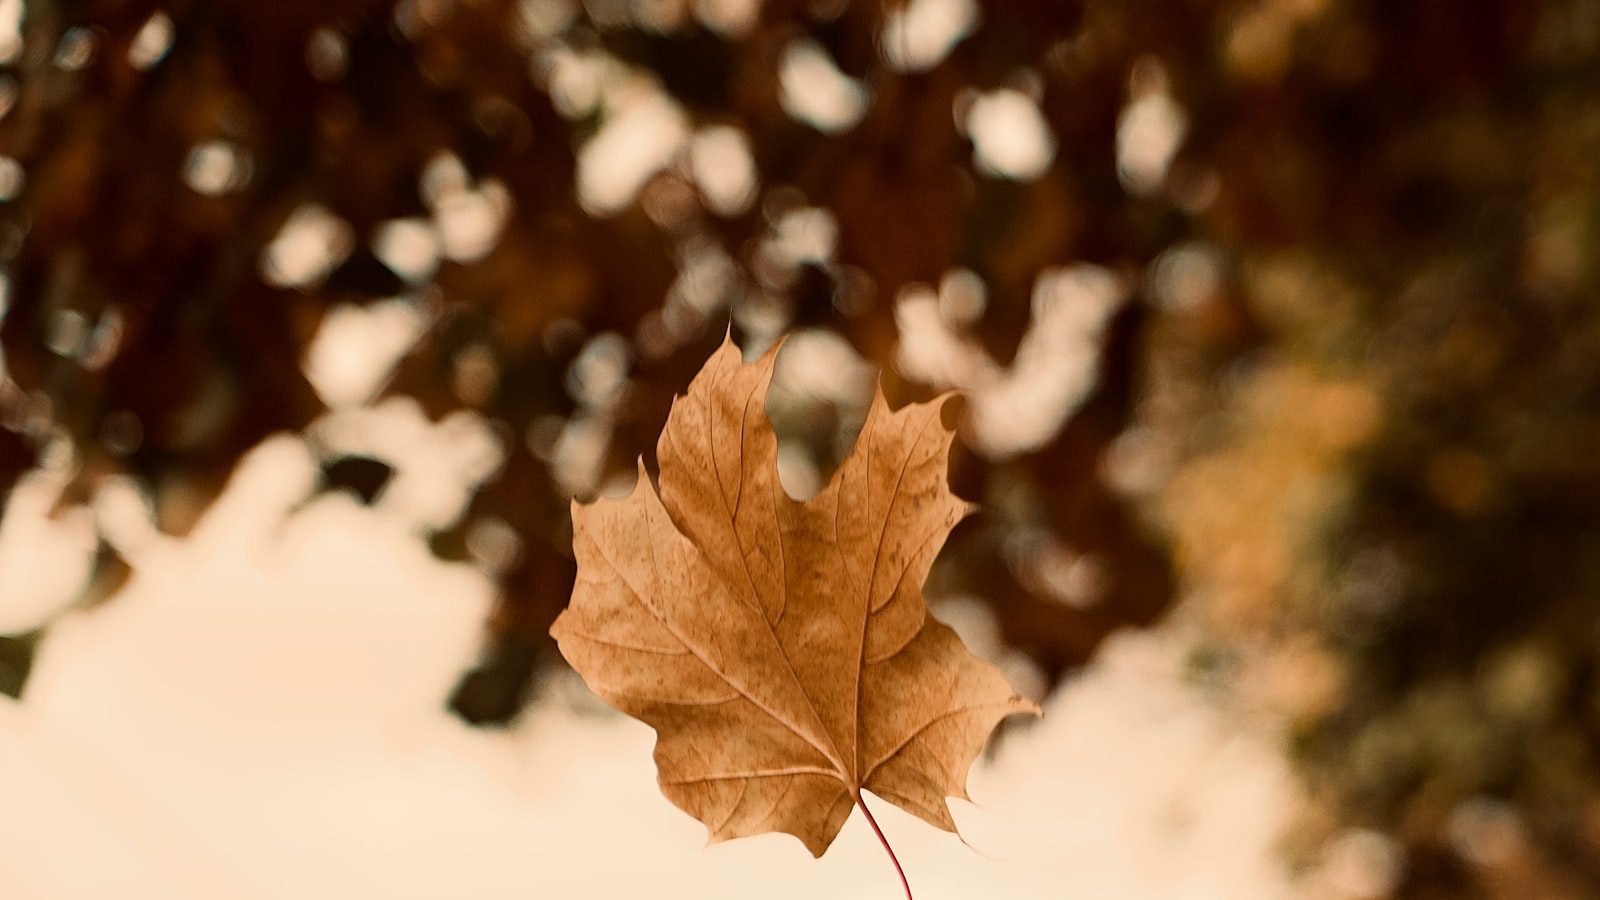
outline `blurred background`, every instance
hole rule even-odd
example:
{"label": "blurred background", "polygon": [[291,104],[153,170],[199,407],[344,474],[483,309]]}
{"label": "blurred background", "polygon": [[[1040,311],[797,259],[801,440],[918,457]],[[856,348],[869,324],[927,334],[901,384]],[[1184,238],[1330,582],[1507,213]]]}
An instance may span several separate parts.
{"label": "blurred background", "polygon": [[0,893],[19,898],[136,897],[894,897],[893,872],[857,818],[821,862],[777,835],[701,850],[702,830],[655,791],[648,729],[609,713],[568,673],[546,634],[573,581],[568,502],[627,487],[678,393],[729,329],[749,356],[790,334],[770,399],[786,489],[804,497],[848,450],[878,375],[895,405],[955,387],[968,393],[951,480],[984,510],[954,533],[927,586],[936,612],[1047,709],[1044,720],[1004,728],[957,817],[975,849],[889,810],[882,817],[922,898],[1551,898],[1600,896],[1600,1],[1455,0],[881,0],[0,0],[0,656]]}

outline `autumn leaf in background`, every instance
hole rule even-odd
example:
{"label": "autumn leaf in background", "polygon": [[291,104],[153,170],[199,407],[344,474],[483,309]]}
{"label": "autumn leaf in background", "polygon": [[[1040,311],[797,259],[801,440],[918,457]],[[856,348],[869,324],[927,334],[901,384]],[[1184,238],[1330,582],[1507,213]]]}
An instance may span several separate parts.
{"label": "autumn leaf in background", "polygon": [[727,339],[673,406],[658,444],[659,494],[642,468],[629,496],[573,506],[577,578],[570,606],[551,628],[565,657],[602,699],[656,728],[659,782],[668,799],[707,825],[712,842],[778,830],[797,836],[815,856],[824,852],[856,805],[883,839],[862,798],[863,788],[948,831],[956,830],[945,798],[964,797],[967,772],[1002,717],[1038,709],[1016,695],[1002,674],[967,651],[953,631],[930,617],[920,588],[950,529],[971,509],[947,488],[947,464],[953,432],[941,422],[942,399],[891,411],[878,391],[854,449],[820,493],[803,503],[787,496],[778,479],[777,441],[763,408],[779,347],[748,366]]}

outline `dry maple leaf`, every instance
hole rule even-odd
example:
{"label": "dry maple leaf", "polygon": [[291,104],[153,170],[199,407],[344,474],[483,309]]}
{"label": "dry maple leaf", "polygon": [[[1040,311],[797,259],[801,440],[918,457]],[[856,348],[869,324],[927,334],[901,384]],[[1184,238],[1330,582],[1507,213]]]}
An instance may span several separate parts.
{"label": "dry maple leaf", "polygon": [[946,473],[953,432],[940,421],[944,399],[891,411],[877,391],[855,447],[823,490],[805,503],[789,498],[778,482],[776,439],[763,409],[778,347],[748,366],[727,339],[673,406],[658,444],[659,496],[643,469],[629,496],[572,506],[578,575],[569,606],[551,628],[564,656],[601,698],[657,730],[655,756],[662,790],[671,801],[707,825],[712,842],[771,831],[788,832],[820,857],[857,804],[894,860],[860,793],[863,788],[948,831],[956,830],[945,798],[965,796],[966,773],[1001,718],[1038,709],[1016,695],[1002,674],[969,652],[949,628],[930,617],[920,588],[949,531],[972,507],[949,492]]}

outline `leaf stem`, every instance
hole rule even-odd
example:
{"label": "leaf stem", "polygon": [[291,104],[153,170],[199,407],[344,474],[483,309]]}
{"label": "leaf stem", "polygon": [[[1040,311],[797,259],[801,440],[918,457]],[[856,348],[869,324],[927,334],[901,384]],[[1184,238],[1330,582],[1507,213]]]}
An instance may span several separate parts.
{"label": "leaf stem", "polygon": [[866,805],[863,796],[858,789],[853,792],[855,803],[863,812],[868,823],[887,853],[898,875],[905,893],[906,900],[914,900],[909,883],[900,862],[872,814]]}

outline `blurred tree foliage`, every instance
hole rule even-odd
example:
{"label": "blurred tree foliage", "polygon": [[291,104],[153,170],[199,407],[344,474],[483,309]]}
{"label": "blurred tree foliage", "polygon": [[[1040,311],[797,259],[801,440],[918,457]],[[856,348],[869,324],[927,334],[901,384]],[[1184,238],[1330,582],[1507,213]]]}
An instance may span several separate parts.
{"label": "blurred tree foliage", "polygon": [[[507,462],[435,546],[445,557],[474,559],[484,523],[510,527],[521,550],[493,564],[506,588],[491,659],[463,682],[457,707],[478,721],[512,715],[571,581],[565,503],[649,452],[669,404],[725,327],[763,341],[787,329],[826,329],[885,371],[892,400],[932,391],[904,366],[912,286],[938,284],[944,326],[1009,362],[1042,314],[1034,284],[1050,267],[1089,261],[1114,274],[1131,292],[1100,340],[1094,391],[1041,444],[1018,454],[973,453],[957,464],[957,489],[989,510],[956,534],[936,581],[989,603],[1006,641],[1051,680],[1083,660],[1110,629],[1153,620],[1176,594],[1212,641],[1203,670],[1286,717],[1315,802],[1301,849],[1308,855],[1354,826],[1388,837],[1343,845],[1403,860],[1394,892],[1417,897],[1594,896],[1600,880],[1600,323],[1596,228],[1600,226],[1600,4],[1591,0],[1193,0],[982,4],[951,46],[917,50],[918,9],[968,10],[966,2],[852,3],[842,0],[282,0],[276,3],[27,0],[17,39],[0,48],[0,259],[6,276],[0,477],[8,484],[59,437],[77,450],[76,503],[114,472],[144,479],[166,530],[187,528],[240,453],[274,430],[304,428],[325,410],[301,363],[327,309],[401,296],[431,324],[386,389],[418,399],[431,416],[476,409],[505,437]],[[684,136],[620,204],[585,194],[586,154],[647,155],[651,137]],[[978,106],[1026,132],[1017,102],[1042,115],[1054,153],[1038,170],[985,149]],[[852,411],[845,402],[804,406],[789,430],[826,471]],[[577,423],[599,431],[597,475],[574,477],[551,447]],[[600,346],[625,361],[624,388],[597,402],[574,380]],[[718,193],[716,176],[743,157],[712,154],[732,128],[759,184],[749,203]],[[383,464],[329,453],[328,482],[370,495],[383,488]],[[805,113],[785,79],[822,59],[834,109]],[[836,251],[778,252],[810,209],[829,213]],[[406,236],[428,248],[419,268],[399,263]],[[297,241],[317,244],[325,265],[299,262]]]}

